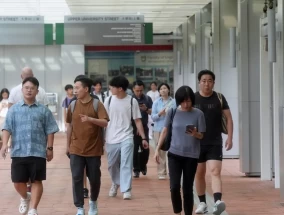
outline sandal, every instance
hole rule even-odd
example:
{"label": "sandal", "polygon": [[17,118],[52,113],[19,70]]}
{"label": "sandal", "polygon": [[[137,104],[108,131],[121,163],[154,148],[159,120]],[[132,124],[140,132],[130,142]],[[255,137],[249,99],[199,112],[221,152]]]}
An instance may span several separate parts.
{"label": "sandal", "polygon": [[28,215],[38,215],[37,210],[35,209],[31,209],[28,213]]}
{"label": "sandal", "polygon": [[25,199],[21,198],[20,201],[19,212],[24,215],[25,214],[28,212],[29,208],[29,204],[31,199],[31,196],[28,192],[27,194],[27,198]]}

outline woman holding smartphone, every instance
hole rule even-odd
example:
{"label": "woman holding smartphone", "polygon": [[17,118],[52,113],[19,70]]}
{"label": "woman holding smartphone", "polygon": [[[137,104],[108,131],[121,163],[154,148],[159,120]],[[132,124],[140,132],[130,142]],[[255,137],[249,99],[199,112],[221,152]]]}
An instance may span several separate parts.
{"label": "woman holding smartphone", "polygon": [[173,109],[167,112],[164,127],[161,133],[154,157],[157,163],[160,164],[160,149],[162,146],[168,131],[168,127],[171,121],[172,115],[174,113],[172,124],[172,132],[171,145],[168,152],[168,158],[170,178],[170,187],[172,204],[174,213],[180,215],[182,211],[182,200],[180,190],[181,177],[183,174],[183,202],[185,215],[191,215],[192,213],[194,201],[193,196],[193,185],[200,152],[200,141],[203,137],[203,134],[206,130],[205,118],[203,112],[198,109],[194,108],[195,100],[195,94],[189,86],[182,86],[177,90],[175,95],[176,103],[179,108]]}
{"label": "woman holding smartphone", "polygon": [[[160,93],[160,97],[154,101],[153,105],[152,106],[152,112],[151,116],[154,122],[154,126],[153,130],[154,132],[154,136],[155,146],[157,146],[161,132],[164,126],[165,119],[166,113],[169,109],[177,107],[176,106],[175,101],[174,99],[170,97],[170,89],[169,85],[165,83],[161,83],[158,87],[158,92]],[[167,159],[166,152],[162,151],[159,151],[159,158],[160,162],[157,167],[158,177],[159,180],[163,180],[166,179],[167,173]]]}

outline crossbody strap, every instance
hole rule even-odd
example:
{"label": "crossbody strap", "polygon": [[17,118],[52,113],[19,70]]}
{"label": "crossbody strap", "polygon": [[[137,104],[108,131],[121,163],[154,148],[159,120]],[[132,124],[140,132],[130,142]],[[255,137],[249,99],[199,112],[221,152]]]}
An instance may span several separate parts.
{"label": "crossbody strap", "polygon": [[223,109],[223,105],[222,94],[221,93],[217,93],[218,98],[221,104],[221,108]]}

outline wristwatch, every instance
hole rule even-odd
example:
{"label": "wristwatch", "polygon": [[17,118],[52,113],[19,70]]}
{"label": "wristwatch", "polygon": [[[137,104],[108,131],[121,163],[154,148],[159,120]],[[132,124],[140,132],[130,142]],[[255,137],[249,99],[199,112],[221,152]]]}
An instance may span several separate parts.
{"label": "wristwatch", "polygon": [[47,147],[47,150],[53,151],[53,147]]}

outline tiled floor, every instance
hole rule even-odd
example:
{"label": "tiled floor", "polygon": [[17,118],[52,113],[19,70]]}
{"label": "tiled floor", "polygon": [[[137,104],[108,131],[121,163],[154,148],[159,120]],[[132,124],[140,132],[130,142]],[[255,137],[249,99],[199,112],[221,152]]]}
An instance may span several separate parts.
{"label": "tiled floor", "polygon": [[[164,181],[158,181],[156,175],[156,166],[151,156],[148,168],[148,175],[139,178],[133,181],[133,200],[125,202],[120,194],[115,198],[108,197],[108,193],[111,182],[107,170],[106,159],[104,155],[102,165],[102,185],[99,200],[99,215],[144,215],[173,214],[170,200],[169,185],[168,180]],[[229,215],[242,215],[255,214],[253,215],[268,214],[279,215],[284,214],[284,207],[280,206],[279,192],[273,188],[273,182],[262,182],[257,178],[247,178],[238,171],[238,160],[224,160],[223,182],[224,191],[224,199],[228,205],[226,210]],[[57,134],[55,144],[55,157],[53,161],[48,164],[48,180],[44,182],[44,194],[40,204],[39,211],[39,215],[71,215],[75,214],[76,208],[73,206],[71,184],[71,179],[68,159],[65,154],[65,139],[63,134]],[[18,208],[19,198],[10,181],[10,164],[11,160],[8,158],[4,161],[0,158],[0,215],[18,215]],[[88,201],[86,201],[86,209],[88,206]]]}

